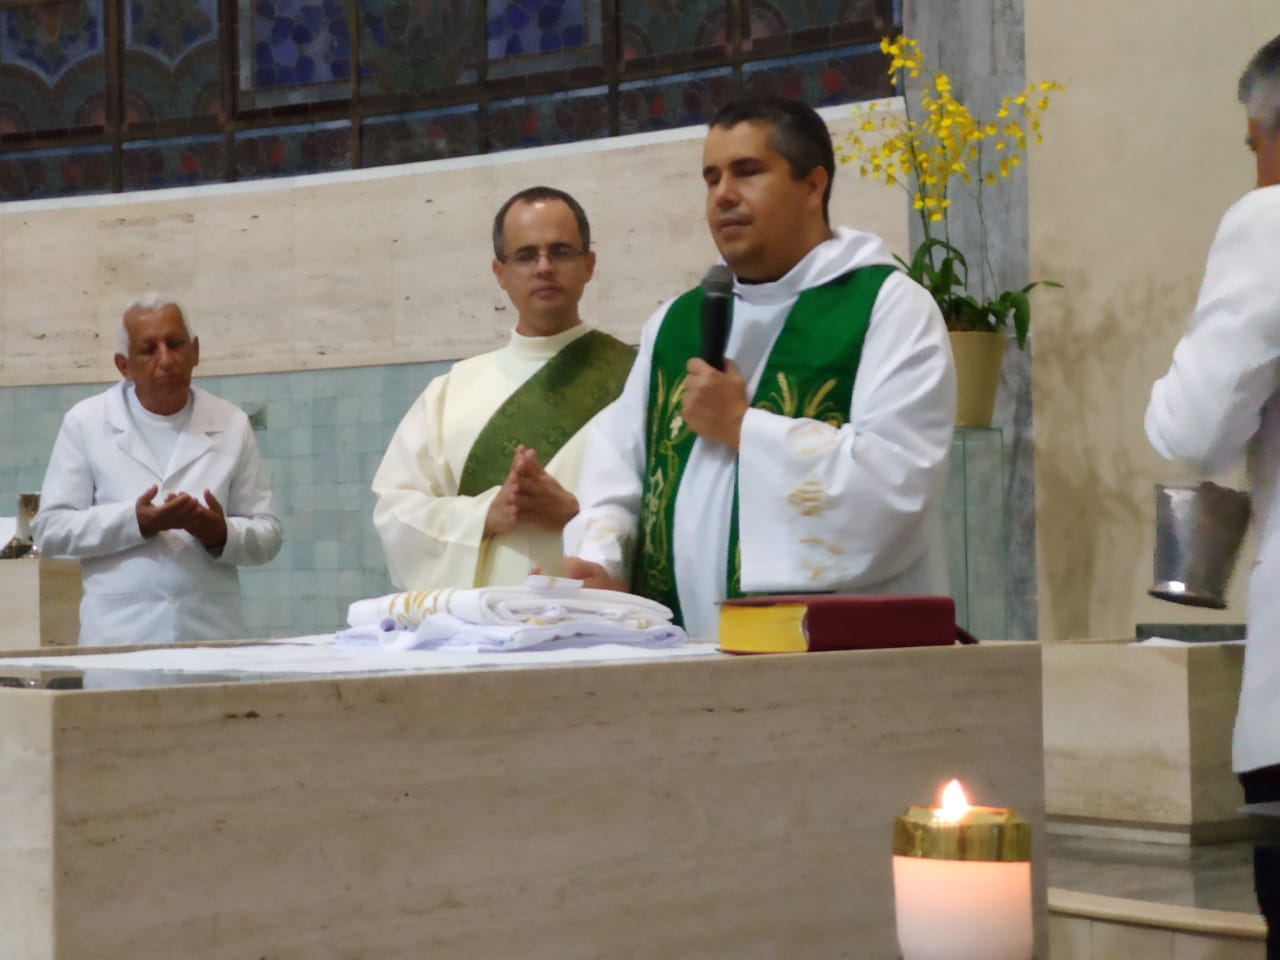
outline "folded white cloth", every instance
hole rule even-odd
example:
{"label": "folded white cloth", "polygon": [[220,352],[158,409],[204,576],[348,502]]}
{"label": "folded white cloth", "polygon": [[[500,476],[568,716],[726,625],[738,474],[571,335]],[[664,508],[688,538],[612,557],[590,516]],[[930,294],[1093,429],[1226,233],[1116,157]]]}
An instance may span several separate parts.
{"label": "folded white cloth", "polygon": [[448,614],[469,624],[544,626],[567,621],[609,623],[635,629],[645,629],[670,623],[672,614],[666,606],[642,597],[617,591],[585,588],[579,580],[534,576],[518,587],[451,588],[398,593],[355,602],[349,606],[348,623],[351,627],[376,626],[389,617],[399,627],[416,627],[431,615]]}
{"label": "folded white cloth", "polygon": [[610,643],[654,647],[679,645],[688,639],[684,631],[671,623],[671,611],[663,605],[639,596],[615,591],[585,588],[579,580],[533,576],[522,586],[406,592],[355,602],[348,609],[349,629],[336,633],[339,644],[387,649],[467,649],[492,652],[520,650],[554,642],[558,646]]}
{"label": "folded white cloth", "polygon": [[339,632],[336,636],[338,644],[351,647],[374,647],[386,650],[470,650],[482,652],[507,652],[549,645],[559,648],[614,644],[653,648],[676,646],[686,642],[687,636],[682,629],[669,623],[642,629],[607,622],[566,620],[554,624],[537,626],[469,623],[449,614],[434,614],[414,629],[387,629],[377,626],[358,627]]}
{"label": "folded white cloth", "polygon": [[1244,638],[1212,641],[1190,641],[1159,637],[1149,637],[1141,640],[1131,641],[1129,645],[1139,645],[1147,647],[1168,647],[1173,648],[1204,647],[1231,645],[1243,645],[1245,642]]}

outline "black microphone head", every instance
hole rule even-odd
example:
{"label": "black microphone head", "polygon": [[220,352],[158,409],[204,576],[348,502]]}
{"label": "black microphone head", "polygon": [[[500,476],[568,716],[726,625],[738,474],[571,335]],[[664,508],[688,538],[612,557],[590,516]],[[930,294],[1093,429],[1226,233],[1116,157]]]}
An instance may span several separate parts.
{"label": "black microphone head", "polygon": [[705,296],[728,298],[732,295],[734,280],[733,272],[725,265],[718,264],[711,267],[705,275],[701,284]]}
{"label": "black microphone head", "polygon": [[734,280],[732,272],[726,265],[716,265],[709,269],[701,283],[703,294],[701,313],[701,327],[702,337],[700,358],[719,371],[724,369],[724,357],[729,334],[733,284]]}

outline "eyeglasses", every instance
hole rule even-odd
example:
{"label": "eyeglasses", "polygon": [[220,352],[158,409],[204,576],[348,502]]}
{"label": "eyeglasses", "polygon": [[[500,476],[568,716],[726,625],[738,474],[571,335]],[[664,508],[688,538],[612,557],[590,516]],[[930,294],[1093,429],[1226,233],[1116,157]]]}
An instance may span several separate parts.
{"label": "eyeglasses", "polygon": [[523,247],[506,256],[499,258],[500,262],[509,263],[521,269],[534,269],[544,256],[552,267],[566,265],[585,255],[586,251],[575,248],[567,244],[554,244],[546,248],[534,247]]}

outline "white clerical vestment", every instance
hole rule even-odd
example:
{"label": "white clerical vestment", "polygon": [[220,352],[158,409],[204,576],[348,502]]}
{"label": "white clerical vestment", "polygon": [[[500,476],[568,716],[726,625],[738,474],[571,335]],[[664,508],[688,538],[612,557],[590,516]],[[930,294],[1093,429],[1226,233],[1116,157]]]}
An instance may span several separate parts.
{"label": "white clerical vestment", "polygon": [[1195,310],[1174,352],[1171,368],[1153,387],[1145,418],[1146,432],[1155,450],[1163,456],[1192,464],[1208,475],[1223,472],[1245,459],[1254,510],[1252,521],[1259,538],[1256,560],[1249,574],[1246,641],[1242,684],[1233,738],[1233,769],[1239,773],[1280,763],[1280,568],[1280,341],[1280,273],[1275,269],[1280,252],[1280,185],[1252,191],[1230,208],[1223,217],[1210,250]]}
{"label": "white clerical vestment", "polygon": [[[448,373],[434,379],[406,414],[393,437],[372,484],[375,500],[373,520],[382,542],[393,584],[402,589],[515,585],[523,582],[534,565],[555,574],[563,561],[560,533],[528,526],[494,538],[483,538],[486,515],[499,489],[495,486],[476,496],[458,496],[458,483],[473,443],[498,408],[551,358],[592,328],[580,324],[563,333],[546,337],[527,337],[513,331],[509,344],[497,351],[458,361]],[[577,488],[587,428],[583,428],[548,461],[537,451],[540,464],[570,492]]]}
{"label": "white clerical vestment", "polygon": [[[941,503],[955,418],[955,375],[945,324],[930,294],[899,271],[887,277],[876,298],[854,385],[848,423],[840,427],[749,408],[742,425],[739,450],[697,438],[675,497],[674,574],[688,635],[716,637],[719,601],[725,598],[734,477],[738,473],[741,587],[744,592],[842,592],[946,595],[948,591]],[[615,577],[627,583],[645,470],[645,431],[653,344],[668,303],[645,323],[638,356],[620,398],[592,422],[579,494],[580,513],[565,529],[565,552],[602,565]],[[751,396],[787,315],[800,293],[861,267],[895,262],[876,236],[843,228],[813,250],[779,281],[761,284],[735,283],[732,325],[725,352],[741,369]]]}

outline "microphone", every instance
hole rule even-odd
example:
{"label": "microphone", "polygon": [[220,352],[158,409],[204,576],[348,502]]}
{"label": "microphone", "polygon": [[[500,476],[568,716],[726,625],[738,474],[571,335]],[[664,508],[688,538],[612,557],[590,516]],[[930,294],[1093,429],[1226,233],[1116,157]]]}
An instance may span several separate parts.
{"label": "microphone", "polygon": [[729,308],[732,296],[734,279],[731,271],[726,265],[718,264],[708,270],[701,283],[704,296],[701,315],[702,333],[701,359],[719,371],[724,371],[724,354],[729,332]]}

